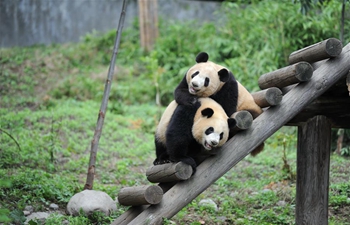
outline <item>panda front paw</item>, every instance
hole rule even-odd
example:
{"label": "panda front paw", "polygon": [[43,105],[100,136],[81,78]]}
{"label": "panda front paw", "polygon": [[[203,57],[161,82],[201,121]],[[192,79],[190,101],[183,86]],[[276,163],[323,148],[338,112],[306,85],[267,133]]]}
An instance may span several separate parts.
{"label": "panda front paw", "polygon": [[199,103],[198,98],[196,97],[194,97],[190,99],[190,104],[193,105],[197,105],[195,104]]}

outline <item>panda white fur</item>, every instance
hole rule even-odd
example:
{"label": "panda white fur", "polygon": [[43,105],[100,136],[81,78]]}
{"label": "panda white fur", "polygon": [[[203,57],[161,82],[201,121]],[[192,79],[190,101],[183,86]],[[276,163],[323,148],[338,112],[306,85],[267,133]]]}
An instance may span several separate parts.
{"label": "panda white fur", "polygon": [[164,112],[157,127],[155,136],[156,156],[154,163],[154,165],[170,162],[177,162],[181,161],[190,165],[195,170],[198,163],[197,157],[199,157],[202,150],[210,151],[223,145],[228,139],[229,131],[237,122],[233,119],[228,117],[222,107],[216,102],[210,98],[199,98],[195,104],[190,106],[184,105],[178,105],[174,100],[170,103]]}
{"label": "panda white fur", "polygon": [[[263,111],[255,102],[252,96],[246,88],[236,80],[231,71],[224,67],[208,60],[209,56],[206,52],[202,52],[197,55],[196,60],[197,63],[187,71],[183,79],[177,87],[174,93],[176,102],[181,105],[190,105],[196,102],[199,97],[210,97],[220,104],[224,109],[228,116],[232,116],[233,112],[244,110],[249,111],[252,115],[254,119],[260,115]],[[252,156],[258,154],[263,148],[263,144],[252,152]]]}

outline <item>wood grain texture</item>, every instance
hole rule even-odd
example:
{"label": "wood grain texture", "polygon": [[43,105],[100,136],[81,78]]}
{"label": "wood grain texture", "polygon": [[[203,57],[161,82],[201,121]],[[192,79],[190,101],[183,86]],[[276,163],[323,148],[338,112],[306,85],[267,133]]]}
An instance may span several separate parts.
{"label": "wood grain texture", "polygon": [[342,49],[342,45],[341,41],[335,38],[330,38],[328,39],[320,42],[304,48],[291,53],[289,57],[289,64],[294,64],[298,62],[305,61],[311,63],[338,56],[341,53]]}
{"label": "wood grain texture", "polygon": [[313,69],[311,65],[307,62],[298,62],[298,63],[278,69],[278,70],[267,73],[259,77],[258,82],[260,89],[265,89],[273,87],[281,88],[294,84],[307,81],[311,79],[313,73]]}
{"label": "wood grain texture", "polygon": [[280,104],[274,107],[269,108],[255,120],[250,128],[244,131],[238,133],[225,144],[215,157],[209,158],[197,167],[197,172],[189,179],[178,183],[165,193],[162,202],[157,205],[153,205],[147,208],[128,224],[132,225],[149,224],[159,224],[160,218],[170,218],[173,216],[196,197],[245,157],[260,144],[273,134],[311,102],[321,95],[341,78],[347,74],[350,68],[350,45],[348,44],[343,50],[340,56],[327,61],[316,71],[310,81],[299,84],[284,96]]}
{"label": "wood grain texture", "polygon": [[315,116],[298,128],[297,168],[296,203],[296,225],[328,225],[328,199],[329,177],[330,150],[331,146],[331,124],[325,116]]}

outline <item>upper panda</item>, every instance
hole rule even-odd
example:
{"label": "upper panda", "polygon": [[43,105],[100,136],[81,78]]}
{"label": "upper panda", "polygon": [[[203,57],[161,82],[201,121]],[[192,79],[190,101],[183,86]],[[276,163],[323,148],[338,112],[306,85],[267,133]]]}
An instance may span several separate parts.
{"label": "upper panda", "polygon": [[196,60],[197,63],[188,70],[180,83],[175,89],[174,96],[177,103],[181,105],[190,105],[195,103],[199,97],[210,97],[220,104],[223,108],[228,116],[231,116],[237,109],[238,88],[238,84],[234,76],[231,71],[224,67],[209,61],[208,62],[209,56],[206,52],[202,52],[197,55]]}
{"label": "upper panda", "polygon": [[[234,112],[244,110],[249,111],[252,115],[254,119],[260,115],[263,111],[255,102],[252,96],[246,88],[236,80],[231,71],[224,67],[208,60],[209,56],[206,52],[202,52],[197,55],[196,60],[197,63],[188,70],[180,83],[175,90],[174,95],[177,103],[183,105],[190,105],[195,103],[199,97],[209,97],[213,99],[221,105],[230,118]],[[252,152],[252,156],[258,154],[263,148],[263,142],[259,147]]]}
{"label": "upper panda", "polygon": [[193,169],[194,172],[199,161],[201,150],[210,151],[223,145],[228,139],[229,131],[237,122],[233,119],[228,117],[222,107],[216,102],[209,98],[199,98],[197,102],[193,105],[179,105],[174,101],[171,102],[164,112],[157,127],[155,136],[156,158],[153,163],[155,165],[170,162],[178,162],[180,161],[190,165]]}

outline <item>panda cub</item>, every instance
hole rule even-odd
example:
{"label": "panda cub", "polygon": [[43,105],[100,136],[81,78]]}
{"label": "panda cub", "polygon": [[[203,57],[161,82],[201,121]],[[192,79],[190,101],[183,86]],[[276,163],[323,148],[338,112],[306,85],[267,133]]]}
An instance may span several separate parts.
{"label": "panda cub", "polygon": [[223,108],[228,116],[230,116],[237,111],[237,100],[239,95],[238,90],[238,84],[234,76],[231,71],[224,67],[209,61],[208,62],[209,56],[206,52],[202,52],[197,55],[196,60],[197,63],[188,70],[180,83],[175,89],[174,96],[177,103],[181,105],[191,105],[195,103],[199,97],[210,97],[220,104]]}
{"label": "panda cub", "polygon": [[[174,94],[176,102],[180,105],[188,105],[195,104],[198,98],[203,97],[209,97],[213,99],[221,105],[229,117],[237,111],[245,110],[251,113],[254,119],[264,112],[255,102],[252,96],[246,88],[236,80],[231,71],[224,67],[208,60],[209,56],[206,52],[202,52],[197,55],[196,60],[197,63],[188,70],[180,83],[175,90]],[[256,155],[263,150],[264,144],[262,143],[259,147],[252,151],[252,155]]]}
{"label": "panda cub", "polygon": [[189,165],[195,170],[199,162],[198,159],[202,150],[210,151],[223,145],[228,139],[230,129],[236,125],[236,121],[233,119],[228,117],[222,107],[216,102],[209,98],[199,98],[194,105],[178,105],[174,100],[170,103],[164,112],[157,127],[155,136],[156,158],[153,163],[154,165],[163,164],[169,162],[178,162],[180,161]]}

